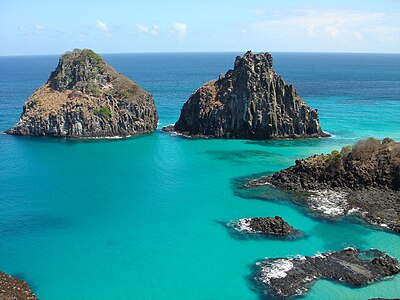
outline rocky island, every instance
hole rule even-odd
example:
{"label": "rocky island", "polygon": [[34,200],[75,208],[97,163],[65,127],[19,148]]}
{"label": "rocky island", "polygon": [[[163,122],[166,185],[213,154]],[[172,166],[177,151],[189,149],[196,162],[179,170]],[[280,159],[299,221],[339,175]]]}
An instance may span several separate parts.
{"label": "rocky island", "polygon": [[370,138],[360,141],[352,146],[344,146],[340,152],[335,150],[330,154],[317,155],[296,161],[294,166],[271,175],[250,181],[246,186],[251,187],[263,185],[271,185],[278,188],[299,192],[305,192],[306,196],[301,198],[302,204],[323,217],[335,218],[347,215],[356,215],[371,224],[399,233],[400,229],[400,143],[387,138],[380,140]]}
{"label": "rocky island", "polygon": [[81,50],[77,49],[62,55],[56,68],[51,74],[47,82],[32,94],[24,104],[23,112],[18,123],[5,133],[16,135],[24,135],[62,137],[124,137],[154,132],[157,126],[158,116],[152,96],[130,80],[117,72],[102,59],[98,54],[88,49]]}
{"label": "rocky island", "polygon": [[345,283],[357,287],[361,287],[382,279],[385,277],[394,275],[400,272],[400,264],[397,260],[378,250],[374,249],[363,251],[352,248],[347,248],[341,251],[333,252],[319,253],[313,256],[298,256],[294,258],[275,258],[262,260],[256,263],[256,269],[254,279],[261,293],[281,298],[287,298],[304,294],[308,291],[312,284],[319,279],[323,278]]}
{"label": "rocky island", "polygon": [[262,53],[254,54],[249,50],[243,57],[238,56],[235,61],[234,69],[228,71],[225,75],[221,74],[218,80],[210,81],[199,88],[187,101],[183,107],[178,121],[172,126],[165,127],[163,131],[173,131],[188,137],[202,137],[261,140],[265,139],[322,137],[329,136],[321,130],[317,110],[312,109],[301,99],[293,85],[286,84],[281,77],[274,71],[271,53]]}
{"label": "rocky island", "polygon": [[0,300],[37,300],[37,298],[31,290],[27,283],[21,280],[4,273],[0,271]]}
{"label": "rocky island", "polygon": [[248,218],[243,218],[236,221],[232,221],[227,224],[228,226],[233,228],[238,231],[244,233],[251,233],[274,236],[285,237],[291,236],[299,232],[290,225],[282,218],[278,216],[273,217],[275,218],[266,217]]}

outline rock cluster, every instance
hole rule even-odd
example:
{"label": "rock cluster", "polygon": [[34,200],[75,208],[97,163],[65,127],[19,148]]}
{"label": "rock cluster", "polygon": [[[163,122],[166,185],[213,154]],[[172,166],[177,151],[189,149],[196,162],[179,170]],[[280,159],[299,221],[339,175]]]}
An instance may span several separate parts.
{"label": "rock cluster", "polygon": [[297,231],[284,220],[280,216],[276,216],[273,218],[268,217],[252,218],[243,218],[236,221],[232,221],[227,224],[235,229],[240,232],[249,233],[254,233],[266,235],[279,236],[285,237],[293,234]]}
{"label": "rock cluster", "polygon": [[153,132],[157,128],[158,116],[152,96],[127,78],[117,72],[110,66],[97,54],[91,50],[86,49],[82,50],[77,49],[61,56],[57,67],[51,74],[46,84],[42,86],[25,102],[22,114],[19,121],[7,133],[17,135],[51,136],[56,137],[107,137],[136,135]]}
{"label": "rock cluster", "polygon": [[328,136],[320,127],[317,110],[311,109],[298,95],[293,85],[286,84],[280,76],[274,70],[272,66],[272,57],[270,53],[253,54],[250,50],[242,57],[236,58],[233,70],[229,70],[225,75],[220,75],[219,79],[206,83],[191,96],[183,106],[179,120],[172,126],[164,128],[165,131],[175,131],[187,136],[241,139],[253,139],[257,140],[268,139],[312,137]]}
{"label": "rock cluster", "polygon": [[330,154],[315,155],[309,158],[296,161],[296,165],[269,176],[254,180],[248,183],[247,186],[253,186],[269,184],[279,188],[295,191],[308,192],[310,196],[305,198],[305,205],[315,211],[322,211],[322,215],[339,216],[350,214],[355,214],[372,224],[387,228],[396,232],[400,232],[400,144],[386,137],[381,141],[370,138],[361,141],[352,146],[343,147],[341,151],[334,151]]}
{"label": "rock cluster", "polygon": [[261,291],[277,297],[289,297],[305,294],[314,282],[321,278],[329,279],[348,284],[357,287],[364,286],[388,276],[396,274],[400,272],[400,264],[397,260],[378,250],[374,249],[363,251],[351,248],[347,248],[341,251],[321,253],[313,256],[301,256],[294,258],[276,258],[263,260],[256,263],[256,267],[255,280]]}
{"label": "rock cluster", "polygon": [[4,273],[0,271],[0,300],[37,300],[37,298],[31,290],[27,283],[21,280]]}

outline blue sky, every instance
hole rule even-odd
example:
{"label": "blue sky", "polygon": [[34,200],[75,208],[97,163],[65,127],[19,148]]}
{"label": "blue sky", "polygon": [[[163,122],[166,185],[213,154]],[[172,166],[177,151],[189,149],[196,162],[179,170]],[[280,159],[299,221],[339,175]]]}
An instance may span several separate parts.
{"label": "blue sky", "polygon": [[305,1],[287,0],[272,1],[240,0],[211,0],[129,1],[117,0],[100,1],[0,0],[0,8],[2,15],[0,22],[0,55],[59,54],[75,48],[90,48],[100,53],[214,51],[245,51],[250,49],[254,51],[289,52],[297,51],[318,52],[400,52],[400,0]]}

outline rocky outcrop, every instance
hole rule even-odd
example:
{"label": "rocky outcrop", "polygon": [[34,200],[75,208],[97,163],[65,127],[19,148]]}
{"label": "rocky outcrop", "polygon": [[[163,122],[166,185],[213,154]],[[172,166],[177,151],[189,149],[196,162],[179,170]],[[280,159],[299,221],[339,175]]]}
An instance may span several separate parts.
{"label": "rocky outcrop", "polygon": [[253,54],[250,50],[242,57],[236,57],[234,69],[229,71],[224,75],[220,75],[219,79],[206,83],[195,92],[187,101],[182,108],[180,117],[174,126],[165,127],[163,131],[174,131],[190,137],[203,137],[262,140],[260,139],[269,139],[329,136],[321,130],[317,111],[310,108],[298,95],[293,85],[286,84],[281,77],[274,70],[272,66],[272,56],[268,53]]}
{"label": "rocky outcrop", "polygon": [[256,263],[255,281],[261,293],[281,298],[285,298],[305,294],[316,280],[323,278],[345,283],[357,287],[364,286],[388,276],[394,275],[400,272],[400,264],[397,260],[378,250],[374,249],[363,251],[351,248],[347,248],[341,251],[321,253],[311,256],[299,256],[295,258],[276,258],[263,260]]}
{"label": "rocky outcrop", "polygon": [[253,233],[257,234],[277,236],[286,237],[294,234],[298,232],[284,220],[280,216],[276,216],[273,218],[268,217],[260,218],[243,218],[236,221],[230,221],[227,225],[242,233]]}
{"label": "rocky outcrop", "polygon": [[99,55],[88,49],[81,50],[77,49],[61,56],[58,66],[51,74],[46,84],[42,86],[25,102],[22,114],[17,124],[7,131],[8,134],[61,137],[107,137],[136,135],[153,132],[157,128],[158,117],[152,96],[127,78],[117,72],[102,59]]}
{"label": "rocky outcrop", "polygon": [[386,137],[381,141],[370,138],[359,142],[352,146],[343,147],[341,151],[334,151],[330,154],[317,155],[304,159],[296,161],[296,165],[266,177],[250,181],[247,185],[249,187],[269,184],[279,188],[300,192],[305,192],[308,196],[304,198],[303,204],[323,216],[338,217],[351,214],[359,216],[371,224],[380,226],[400,233],[400,144]]}
{"label": "rocky outcrop", "polygon": [[37,300],[37,298],[31,290],[27,283],[21,280],[4,273],[0,271],[0,300]]}

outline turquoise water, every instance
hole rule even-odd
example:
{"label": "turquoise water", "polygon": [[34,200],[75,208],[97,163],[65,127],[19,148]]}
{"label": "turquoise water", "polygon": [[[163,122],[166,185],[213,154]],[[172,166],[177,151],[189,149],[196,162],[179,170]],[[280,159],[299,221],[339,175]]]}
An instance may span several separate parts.
{"label": "turquoise water", "polygon": [[[291,165],[295,159],[329,151],[368,136],[381,137],[389,136],[400,141],[400,55],[300,54],[276,53],[274,57],[277,71],[298,88],[300,94],[311,106],[319,109],[323,128],[333,134],[334,138],[292,141],[192,140],[171,136],[158,131],[151,135],[122,140],[77,140],[19,137],[0,134],[0,270],[19,276],[28,282],[40,299],[259,299],[249,279],[254,262],[265,257],[283,257],[299,254],[306,255],[351,246],[367,249],[375,246],[400,260],[400,236],[347,221],[331,222],[313,218],[298,207],[282,200],[268,201],[254,198],[259,191],[244,193],[238,186],[243,178],[275,171]],[[159,111],[161,126],[172,123],[177,119],[181,105],[197,87],[231,67],[236,53],[205,54],[141,54],[104,56],[118,71],[132,79],[153,94]],[[25,98],[44,82],[58,61],[56,56],[0,58],[0,131],[5,130],[17,121]],[[306,237],[293,241],[259,239],[238,239],[222,225],[230,220],[246,217],[280,215],[295,227],[304,230]],[[318,281],[304,299],[365,299],[369,297],[400,297],[400,276],[358,289],[327,281]]]}

